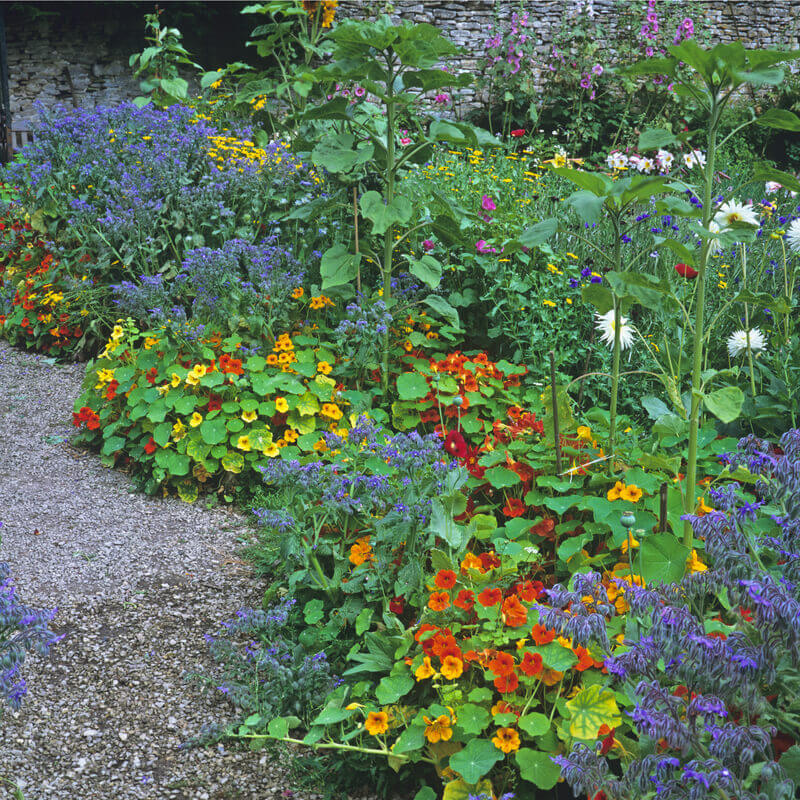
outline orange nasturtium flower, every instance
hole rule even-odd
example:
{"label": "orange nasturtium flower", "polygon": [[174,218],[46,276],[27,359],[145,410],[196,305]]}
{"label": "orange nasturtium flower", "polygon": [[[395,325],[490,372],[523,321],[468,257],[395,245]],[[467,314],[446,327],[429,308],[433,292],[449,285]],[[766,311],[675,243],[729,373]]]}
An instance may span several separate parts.
{"label": "orange nasturtium flower", "polygon": [[453,655],[448,655],[442,660],[441,673],[447,680],[455,680],[463,674],[463,663],[460,659]]}
{"label": "orange nasturtium flower", "polygon": [[373,560],[372,548],[369,541],[369,535],[358,539],[351,547],[349,559],[355,566],[359,566],[365,562]]}
{"label": "orange nasturtium flower", "polygon": [[496,748],[507,754],[514,751],[518,750],[520,746],[520,738],[518,733],[515,729],[503,727],[497,730],[495,736],[491,739]]}
{"label": "orange nasturtium flower", "polygon": [[528,610],[521,603],[517,595],[511,595],[502,602],[501,613],[503,621],[508,627],[519,627],[527,623]]}
{"label": "orange nasturtium flower", "polygon": [[388,713],[381,711],[379,712],[370,712],[367,717],[364,724],[370,735],[375,736],[386,733],[388,730]]}
{"label": "orange nasturtium flower", "polygon": [[607,500],[612,501],[619,499],[622,495],[622,493],[626,488],[624,483],[617,481],[614,486],[608,490],[607,495]]}
{"label": "orange nasturtium flower", "polygon": [[441,589],[449,589],[456,585],[457,575],[451,570],[443,570],[438,571],[434,579],[434,584]]}
{"label": "orange nasturtium flower", "polygon": [[432,592],[430,596],[427,604],[430,609],[434,611],[442,611],[449,607],[450,603],[450,597],[448,593],[444,591],[440,592]]}
{"label": "orange nasturtium flower", "polygon": [[626,486],[620,493],[621,498],[630,502],[637,503],[641,498],[643,493],[641,489],[632,484]]}
{"label": "orange nasturtium flower", "polygon": [[425,715],[423,719],[426,724],[424,735],[430,743],[436,743],[440,741],[449,741],[452,737],[452,720],[446,715],[440,715],[434,721]]}
{"label": "orange nasturtium flower", "polygon": [[421,665],[415,671],[415,677],[418,682],[432,677],[437,674],[431,664],[431,660],[429,656],[425,656]]}

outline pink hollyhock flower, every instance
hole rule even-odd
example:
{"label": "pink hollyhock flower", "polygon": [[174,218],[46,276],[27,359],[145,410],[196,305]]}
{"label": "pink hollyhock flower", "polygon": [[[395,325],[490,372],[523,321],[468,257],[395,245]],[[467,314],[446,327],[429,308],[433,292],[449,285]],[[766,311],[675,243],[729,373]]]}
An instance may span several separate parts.
{"label": "pink hollyhock flower", "polygon": [[427,252],[431,251],[434,247],[435,246],[433,241],[429,239],[427,239],[422,242],[423,249]]}
{"label": "pink hollyhock flower", "polygon": [[481,207],[484,211],[492,211],[496,210],[496,205],[494,201],[489,196],[484,194],[482,198]]}

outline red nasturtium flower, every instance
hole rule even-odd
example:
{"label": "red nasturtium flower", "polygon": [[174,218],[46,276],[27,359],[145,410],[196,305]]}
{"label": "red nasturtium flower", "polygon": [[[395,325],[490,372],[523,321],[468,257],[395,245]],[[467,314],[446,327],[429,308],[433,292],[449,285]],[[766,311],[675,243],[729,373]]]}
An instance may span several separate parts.
{"label": "red nasturtium flower", "polygon": [[487,571],[499,567],[501,563],[500,560],[493,551],[489,553],[481,553],[478,557],[484,570]]}
{"label": "red nasturtium flower", "polygon": [[450,595],[446,592],[432,592],[428,601],[428,606],[431,610],[438,611],[444,611],[450,604]]}
{"label": "red nasturtium flower", "polygon": [[507,499],[505,506],[501,510],[504,515],[511,518],[516,518],[522,516],[528,508],[520,498],[511,497]]}
{"label": "red nasturtium flower", "polygon": [[553,519],[549,518],[545,518],[535,525],[532,530],[537,536],[547,537],[552,533],[555,527],[555,523]]}
{"label": "red nasturtium flower", "polygon": [[528,610],[521,604],[517,595],[511,595],[503,601],[501,612],[503,621],[507,627],[520,627],[527,623]]}
{"label": "red nasturtium flower", "polygon": [[499,676],[494,679],[494,687],[501,693],[509,693],[515,691],[519,684],[519,679],[516,673],[513,672],[508,675]]}
{"label": "red nasturtium flower", "polygon": [[474,606],[474,592],[466,589],[458,592],[457,596],[453,603],[455,607],[459,608],[467,612],[471,612]]}
{"label": "red nasturtium flower", "polygon": [[463,436],[459,431],[451,431],[447,433],[443,447],[444,450],[454,457],[463,458],[467,457],[468,449],[466,441]]}
{"label": "red nasturtium flower", "polygon": [[403,613],[405,605],[405,601],[404,597],[400,596],[396,596],[390,601],[389,606],[389,610],[393,613],[397,615],[401,615]]}
{"label": "red nasturtium flower", "polygon": [[437,587],[441,589],[449,589],[456,585],[457,576],[453,570],[439,570],[435,577],[434,582]]}
{"label": "red nasturtium flower", "polygon": [[506,652],[498,651],[488,663],[489,670],[496,676],[506,676],[514,673],[515,661],[512,655]]}
{"label": "red nasturtium flower", "polygon": [[541,597],[544,593],[544,584],[540,581],[535,581],[525,580],[514,585],[514,590],[519,597],[526,602],[533,602]]}
{"label": "red nasturtium flower", "polygon": [[694,269],[690,266],[684,263],[680,262],[675,265],[674,269],[680,276],[688,279],[692,279],[696,278],[699,273]]}
{"label": "red nasturtium flower", "polygon": [[526,652],[519,666],[520,671],[527,676],[535,676],[543,669],[543,660],[541,655],[537,653],[533,654],[529,652]]}
{"label": "red nasturtium flower", "polygon": [[485,588],[477,597],[479,604],[485,607],[490,607],[496,605],[502,601],[502,591],[498,588]]}
{"label": "red nasturtium flower", "polygon": [[525,135],[525,129],[515,129],[510,132],[512,137],[519,138]]}
{"label": "red nasturtium flower", "polygon": [[207,410],[209,412],[221,409],[221,399],[218,395],[210,394]]}
{"label": "red nasturtium flower", "polygon": [[105,396],[107,400],[113,400],[116,396],[118,386],[119,388],[119,383],[116,379],[112,379],[106,387],[105,392]]}
{"label": "red nasturtium flower", "polygon": [[156,443],[152,436],[144,447],[144,451],[149,454],[152,454],[156,449]]}
{"label": "red nasturtium flower", "polygon": [[554,641],[555,637],[555,631],[546,628],[538,623],[532,626],[531,637],[535,644],[541,646]]}

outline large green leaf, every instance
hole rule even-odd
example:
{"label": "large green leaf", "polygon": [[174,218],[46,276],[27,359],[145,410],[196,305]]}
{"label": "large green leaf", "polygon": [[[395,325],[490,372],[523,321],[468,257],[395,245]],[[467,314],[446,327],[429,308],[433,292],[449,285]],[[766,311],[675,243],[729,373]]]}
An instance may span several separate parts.
{"label": "large green leaf", "polygon": [[515,759],[519,768],[522,779],[534,784],[538,789],[550,790],[557,784],[561,773],[560,769],[552,760],[551,754],[527,748],[521,748],[515,755]]}
{"label": "large green leaf", "polygon": [[610,178],[601,173],[595,173],[564,167],[557,167],[551,170],[560,176],[565,178],[580,188],[589,192],[596,197],[601,198],[606,196],[613,184]]}
{"label": "large green leaf", "polygon": [[438,260],[429,255],[424,255],[419,259],[410,259],[410,273],[422,281],[433,289],[436,289],[440,285],[442,274],[442,267]]}
{"label": "large green leaf", "polygon": [[212,420],[205,420],[200,424],[199,429],[205,443],[212,445],[220,444],[227,439],[227,430],[224,418],[218,417]]}
{"label": "large green leaf", "polygon": [[800,192],[800,180],[795,176],[790,173],[775,169],[772,165],[767,162],[757,162],[754,168],[754,179],[760,181],[775,181],[791,191]]}
{"label": "large green leaf", "polygon": [[518,723],[518,727],[530,736],[540,736],[547,732],[550,728],[551,724],[549,718],[544,714],[537,712],[531,712],[519,718]]}
{"label": "large green leaf", "polygon": [[676,142],[676,137],[672,132],[662,128],[647,128],[640,134],[638,144],[638,151],[643,152],[650,150],[668,147]]}
{"label": "large green leaf", "polygon": [[520,483],[521,479],[517,473],[503,466],[497,466],[487,470],[485,474],[485,480],[489,482],[495,489],[501,489],[510,487]]}
{"label": "large green leaf", "polygon": [[641,562],[641,576],[647,584],[654,582],[666,584],[676,582],[682,578],[685,572],[686,560],[690,554],[690,548],[686,547],[673,535],[669,533],[648,534],[641,544],[638,558],[634,562],[635,568]]}
{"label": "large green leaf", "polygon": [[622,721],[613,691],[594,684],[580,690],[566,705],[571,715],[569,732],[578,739],[587,740],[595,740],[601,727],[605,725],[611,728],[616,728]]}
{"label": "large green leaf", "polygon": [[430,388],[425,377],[416,372],[400,374],[397,379],[397,388],[400,399],[405,400],[417,400],[423,397],[429,393]]}
{"label": "large green leaf", "polygon": [[467,703],[457,709],[458,725],[463,729],[465,733],[471,736],[478,736],[488,725],[491,720],[491,716],[488,710],[482,706],[471,703]]}
{"label": "large green leaf", "polygon": [[739,417],[745,398],[744,393],[737,387],[727,386],[715,390],[705,395],[704,400],[705,407],[721,421],[724,423],[728,423],[732,422]]}
{"label": "large green leaf", "polygon": [[759,125],[767,127],[795,132],[800,132],[800,117],[790,111],[784,109],[772,108],[757,117],[755,121]]}
{"label": "large green leaf", "polygon": [[384,676],[381,680],[376,689],[376,698],[381,705],[389,705],[397,702],[400,698],[404,696],[414,687],[415,683],[414,679],[409,675],[397,675],[393,676]]}
{"label": "large green leaf", "polygon": [[336,244],[326,250],[321,259],[320,272],[322,280],[321,289],[324,291],[330,288],[348,284],[356,277],[358,265],[362,255],[350,253],[343,244]]}
{"label": "large green leaf", "polygon": [[550,238],[558,230],[558,221],[555,219],[546,219],[526,229],[518,238],[518,242],[523,246],[529,248],[538,247]]}
{"label": "large green leaf", "polygon": [[360,206],[363,216],[370,220],[373,225],[372,232],[378,235],[383,234],[396,223],[406,223],[410,220],[413,213],[413,207],[410,201],[403,197],[395,197],[391,203],[386,202],[379,192],[373,191],[368,191],[361,197]]}
{"label": "large green leaf", "polygon": [[432,294],[424,299],[423,303],[436,312],[450,325],[454,328],[460,329],[460,324],[457,310],[450,305],[444,298],[438,295]]}
{"label": "large green leaf", "polygon": [[567,199],[567,204],[572,207],[583,221],[591,223],[599,221],[604,202],[603,198],[597,196],[588,190],[581,190],[570,195]]}
{"label": "large green leaf", "polygon": [[504,758],[504,754],[489,740],[476,738],[469,741],[466,747],[451,756],[449,760],[449,766],[463,777],[465,781],[471,784],[475,784],[485,775],[489,772],[496,763]]}
{"label": "large green leaf", "polygon": [[315,165],[323,168],[332,173],[344,173],[352,171],[356,167],[371,161],[374,151],[373,145],[368,143],[360,143],[356,148],[356,138],[350,134],[340,134],[337,136],[331,135],[322,140],[314,149],[312,153],[312,160]]}

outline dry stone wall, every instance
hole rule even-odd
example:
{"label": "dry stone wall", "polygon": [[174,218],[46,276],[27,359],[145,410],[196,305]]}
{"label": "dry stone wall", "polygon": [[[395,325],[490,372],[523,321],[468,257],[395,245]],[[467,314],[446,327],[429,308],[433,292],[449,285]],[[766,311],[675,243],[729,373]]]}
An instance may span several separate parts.
{"label": "dry stone wall", "polygon": [[[13,129],[29,130],[37,101],[49,107],[58,103],[88,107],[119,102],[140,93],[127,64],[128,55],[142,48],[142,21],[139,13],[132,17],[125,3],[96,3],[91,17],[72,15],[66,9],[83,4],[53,4],[55,12],[32,18],[9,10],[6,15],[10,91]],[[340,0],[339,16],[368,17],[389,7],[395,18],[434,24],[466,51],[456,66],[473,73],[478,65],[478,57],[494,24],[506,24],[514,10],[527,9],[543,57],[549,52],[553,31],[557,31],[565,14],[574,13],[578,0],[396,0],[393,4],[363,0]],[[759,46],[800,46],[796,30],[800,21],[800,0],[710,0],[702,4],[705,30],[712,29],[719,40],[741,39]],[[613,30],[617,0],[593,0],[593,13],[606,30]],[[479,99],[472,94],[465,99],[474,104]]]}

